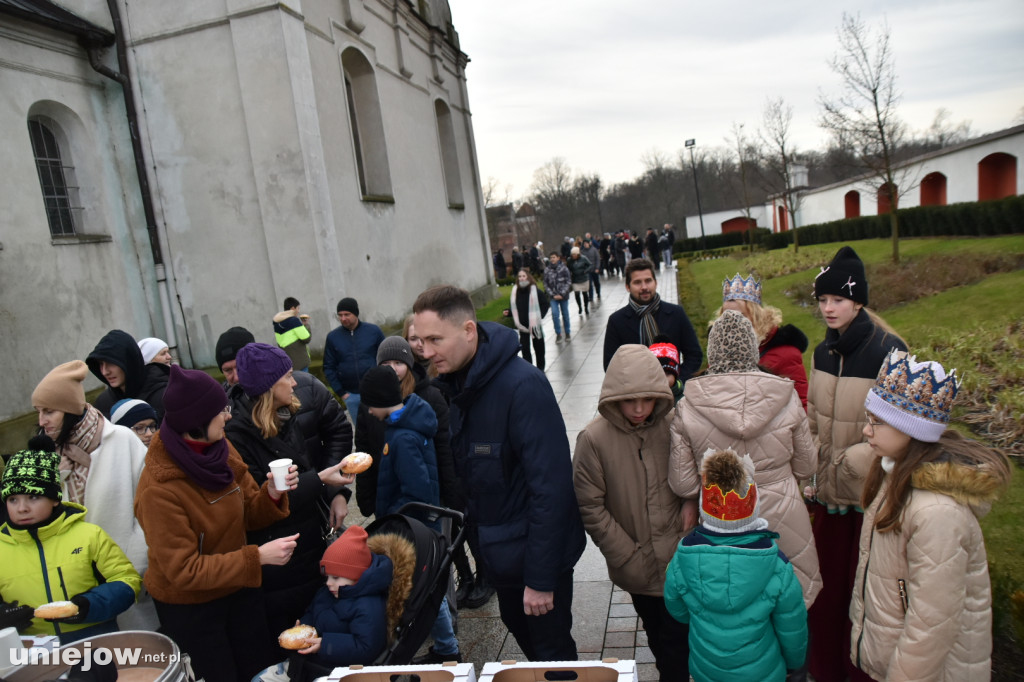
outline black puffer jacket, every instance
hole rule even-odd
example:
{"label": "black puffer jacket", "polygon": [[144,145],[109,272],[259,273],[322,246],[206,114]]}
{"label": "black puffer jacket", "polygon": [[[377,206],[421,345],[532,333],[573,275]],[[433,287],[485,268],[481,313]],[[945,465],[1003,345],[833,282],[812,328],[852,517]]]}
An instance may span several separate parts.
{"label": "black puffer jacket", "polygon": [[[432,407],[439,423],[434,440],[442,505],[460,511],[464,510],[464,501],[456,474],[450,443],[448,402],[441,390],[433,383],[422,366],[414,365],[413,370],[416,381],[414,392]],[[355,440],[357,451],[369,453],[375,460],[368,470],[358,475],[356,490],[357,503],[362,514],[367,517],[375,512],[378,468],[377,464],[385,442],[385,427],[383,422],[371,416],[364,404],[360,403]]]}
{"label": "black puffer jacket", "polygon": [[[305,372],[296,372],[292,374],[297,384],[294,391],[302,406],[293,418],[304,440],[305,448],[312,464],[318,471],[335,465],[352,452],[353,435],[352,426],[340,404],[328,388],[314,376]],[[351,489],[343,486],[340,490],[347,499],[351,499]],[[329,492],[340,492],[337,488]]]}

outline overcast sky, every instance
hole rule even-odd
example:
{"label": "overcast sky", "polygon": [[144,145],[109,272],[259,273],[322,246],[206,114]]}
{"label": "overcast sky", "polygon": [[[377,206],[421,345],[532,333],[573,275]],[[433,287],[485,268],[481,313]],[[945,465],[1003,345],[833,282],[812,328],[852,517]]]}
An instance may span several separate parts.
{"label": "overcast sky", "polygon": [[1009,128],[1024,110],[1024,0],[849,0],[845,3],[787,0],[703,0],[448,0],[462,49],[471,58],[466,73],[482,182],[493,176],[514,200],[526,197],[536,169],[554,157],[563,157],[575,172],[598,173],[606,186],[633,179],[643,172],[642,155],[655,149],[676,160],[686,138],[695,138],[699,147],[725,147],[734,121],[756,132],[767,97],[782,97],[794,110],[792,133],[798,149],[823,149],[827,138],[818,126],[817,93],[838,91],[839,82],[826,63],[836,51],[836,32],[843,10],[859,14],[873,28],[888,23],[902,98],[900,114],[915,131],[928,128],[940,106],[950,110],[953,122],[969,121],[975,134]]}

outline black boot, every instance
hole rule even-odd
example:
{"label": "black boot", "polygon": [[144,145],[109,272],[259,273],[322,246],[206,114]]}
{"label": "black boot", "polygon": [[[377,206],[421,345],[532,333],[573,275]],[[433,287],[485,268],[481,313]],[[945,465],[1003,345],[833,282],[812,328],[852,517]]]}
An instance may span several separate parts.
{"label": "black boot", "polygon": [[485,577],[478,572],[474,586],[465,603],[465,608],[474,609],[482,607],[492,598],[495,593],[495,588],[489,584]]}
{"label": "black boot", "polygon": [[413,659],[411,663],[415,665],[434,664],[440,664],[446,662],[451,662],[462,663],[461,651],[457,651],[453,654],[440,654],[435,651],[432,644],[428,649],[428,653]]}
{"label": "black boot", "polygon": [[468,599],[475,588],[475,581],[471,572],[466,578],[459,578],[458,587],[456,591],[456,601],[458,609],[465,608]]}

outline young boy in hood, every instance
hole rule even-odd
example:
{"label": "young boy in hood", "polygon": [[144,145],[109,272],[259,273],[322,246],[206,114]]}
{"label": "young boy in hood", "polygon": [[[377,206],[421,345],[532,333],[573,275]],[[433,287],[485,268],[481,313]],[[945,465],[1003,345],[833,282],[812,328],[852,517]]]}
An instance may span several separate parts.
{"label": "young boy in hood", "polygon": [[[437,430],[437,418],[430,404],[412,392],[403,402],[400,382],[394,369],[386,365],[378,365],[367,372],[360,383],[360,397],[370,414],[385,423],[385,442],[378,472],[375,515],[378,519],[389,513],[395,513],[407,502],[420,502],[435,506],[439,506],[439,483],[435,450],[433,440]],[[455,636],[446,599],[444,598],[431,634],[434,642],[425,656],[416,659],[413,663],[439,663],[447,661],[461,662],[461,656]]]}
{"label": "young boy in hood", "polygon": [[611,358],[601,391],[598,416],[578,436],[573,462],[575,491],[584,526],[605,557],[612,583],[629,592],[645,631],[663,681],[688,681],[687,627],[674,620],[664,606],[663,591],[665,571],[680,538],[684,535],[683,501],[674,494],[668,484],[670,438],[669,425],[674,399],[660,361],[648,348],[638,343],[621,346]]}
{"label": "young boy in hood", "polygon": [[783,682],[790,671],[800,671],[805,661],[808,638],[807,617],[801,588],[790,563],[775,543],[779,535],[767,529],[767,522],[760,518],[758,490],[753,477],[754,464],[748,455],[740,458],[733,450],[707,452],[702,462],[701,524],[681,541],[667,571],[664,592],[666,606],[674,618],[690,625],[690,672],[696,682],[730,679]]}

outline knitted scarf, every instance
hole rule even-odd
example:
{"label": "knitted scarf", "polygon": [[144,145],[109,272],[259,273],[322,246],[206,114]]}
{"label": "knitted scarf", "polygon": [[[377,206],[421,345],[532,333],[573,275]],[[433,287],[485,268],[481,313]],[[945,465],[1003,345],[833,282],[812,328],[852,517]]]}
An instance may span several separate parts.
{"label": "knitted scarf", "polygon": [[517,294],[520,288],[518,285],[511,291],[510,302],[510,307],[517,330],[524,333],[531,333],[534,338],[543,339],[542,319],[537,289],[536,285],[530,285],[529,289],[528,318],[529,328],[523,326],[520,322],[517,303]]}
{"label": "knitted scarf", "polygon": [[197,453],[182,436],[169,427],[166,420],[161,425],[159,433],[162,442],[169,455],[191,480],[206,490],[217,491],[224,488],[234,480],[234,473],[228,464],[229,449],[227,439],[223,438],[207,446],[202,453]]}
{"label": "knitted scarf", "polygon": [[68,442],[61,449],[61,460],[59,468],[67,495],[66,500],[84,505],[86,484],[91,463],[91,455],[101,444],[102,429],[105,419],[95,406],[88,404],[82,418],[71,432]]}
{"label": "knitted scarf", "polygon": [[638,303],[631,297],[629,299],[629,304],[632,309],[640,319],[639,328],[640,343],[645,346],[650,346],[655,338],[661,333],[655,318],[660,306],[660,296],[656,293],[651,302],[645,306]]}

